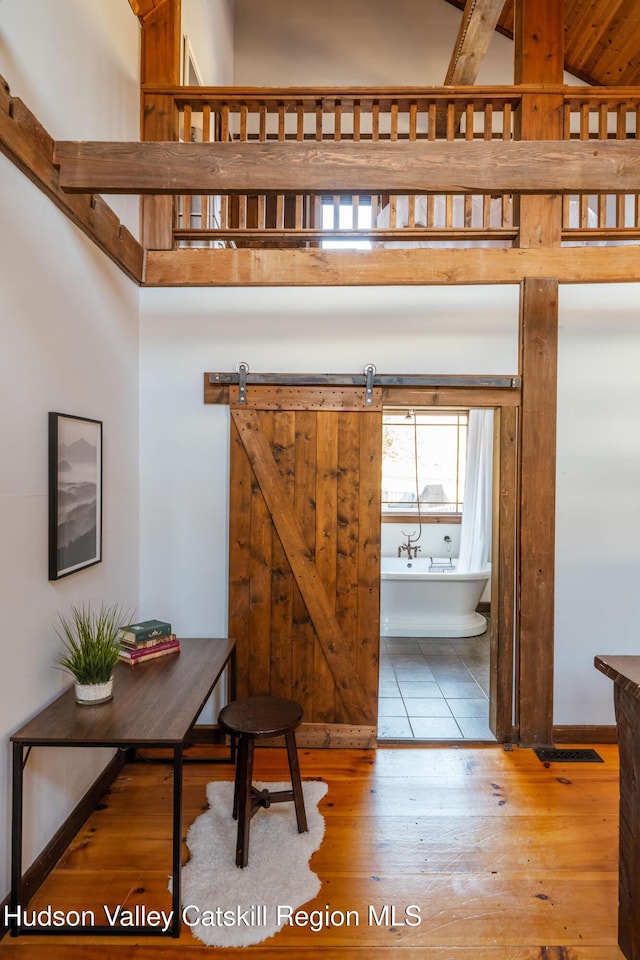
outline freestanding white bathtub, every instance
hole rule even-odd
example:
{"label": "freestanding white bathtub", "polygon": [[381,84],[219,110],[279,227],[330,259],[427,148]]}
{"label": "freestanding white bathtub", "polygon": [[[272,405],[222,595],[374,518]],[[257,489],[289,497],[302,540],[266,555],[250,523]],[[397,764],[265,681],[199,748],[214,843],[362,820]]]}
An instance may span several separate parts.
{"label": "freestanding white bathtub", "polygon": [[477,573],[457,573],[455,561],[421,558],[411,559],[391,557],[381,557],[381,592],[380,629],[383,636],[426,637],[467,637],[479,635],[486,630],[486,619],[475,610],[490,577],[490,569]]}

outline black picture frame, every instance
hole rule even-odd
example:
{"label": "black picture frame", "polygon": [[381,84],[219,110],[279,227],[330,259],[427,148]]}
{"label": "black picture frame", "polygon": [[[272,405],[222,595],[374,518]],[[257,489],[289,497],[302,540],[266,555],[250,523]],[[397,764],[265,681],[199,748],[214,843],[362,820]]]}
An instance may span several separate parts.
{"label": "black picture frame", "polygon": [[49,416],[49,580],[54,581],[101,562],[102,558],[102,421],[50,411]]}

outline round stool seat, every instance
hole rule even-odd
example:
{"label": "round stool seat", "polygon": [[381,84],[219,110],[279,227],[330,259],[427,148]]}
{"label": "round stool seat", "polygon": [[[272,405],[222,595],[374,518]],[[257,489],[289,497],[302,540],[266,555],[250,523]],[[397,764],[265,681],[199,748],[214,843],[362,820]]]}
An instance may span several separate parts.
{"label": "round stool seat", "polygon": [[302,720],[303,714],[302,707],[293,700],[269,696],[255,696],[232,702],[223,707],[219,715],[219,723],[230,735],[256,738],[281,736],[296,728]]}
{"label": "round stool seat", "polygon": [[[237,756],[233,805],[233,819],[237,820],[236,865],[244,868],[248,863],[249,829],[251,819],[259,809],[268,808],[274,803],[294,802],[298,832],[303,834],[308,829],[294,732],[303,717],[303,709],[296,701],[270,696],[253,696],[241,700],[233,701],[222,708],[218,717],[219,726],[231,737],[233,745],[237,741]],[[271,791],[267,788],[257,789],[252,783],[254,750],[256,739],[284,737],[290,770],[291,789]]]}

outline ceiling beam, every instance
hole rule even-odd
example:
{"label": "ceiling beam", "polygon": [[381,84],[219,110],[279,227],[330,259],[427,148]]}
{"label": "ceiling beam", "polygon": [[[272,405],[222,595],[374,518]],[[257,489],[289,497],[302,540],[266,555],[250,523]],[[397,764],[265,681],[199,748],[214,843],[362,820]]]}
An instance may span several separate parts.
{"label": "ceiling beam", "polygon": [[560,283],[600,283],[635,282],[640,280],[640,246],[618,247],[578,247],[523,249],[421,249],[346,251],[316,249],[288,251],[277,250],[191,249],[172,251],[147,251],[144,286],[218,286],[222,287],[253,286],[337,286],[519,284],[524,277],[557,277]]}
{"label": "ceiling beam", "polygon": [[380,142],[241,142],[237,143],[111,142],[55,142],[54,163],[60,168],[59,185],[68,192],[111,194],[293,194],[327,192],[411,194],[416,193],[473,193],[484,194],[523,193],[571,193],[640,192],[640,141],[456,141]]}
{"label": "ceiling beam", "polygon": [[480,67],[486,55],[506,0],[467,0],[451,60],[444,81],[445,85],[471,85],[475,83]]}

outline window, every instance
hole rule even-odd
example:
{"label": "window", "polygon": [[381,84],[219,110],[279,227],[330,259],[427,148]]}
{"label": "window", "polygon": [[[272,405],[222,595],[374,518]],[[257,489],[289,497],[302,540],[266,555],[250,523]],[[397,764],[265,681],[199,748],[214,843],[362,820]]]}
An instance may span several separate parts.
{"label": "window", "polygon": [[[340,230],[364,230],[371,229],[372,223],[372,206],[370,197],[364,197],[355,205],[352,199],[322,197],[322,229],[330,232]],[[370,239],[359,240],[355,237],[351,239],[328,239],[322,241],[322,249],[371,249],[372,245]]]}
{"label": "window", "polygon": [[454,411],[415,409],[383,411],[382,513],[388,517],[401,514],[417,515],[418,511],[427,516],[460,514],[462,512],[465,471],[468,411]]}

